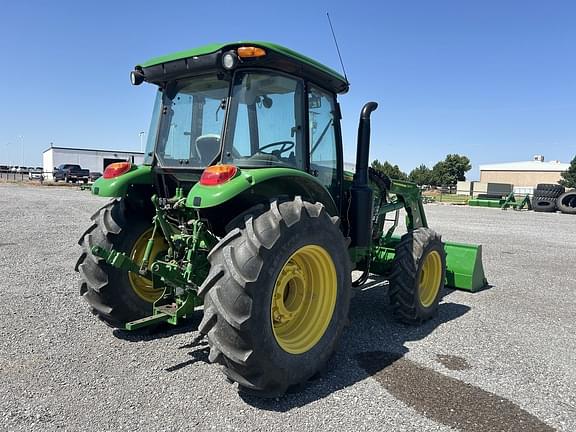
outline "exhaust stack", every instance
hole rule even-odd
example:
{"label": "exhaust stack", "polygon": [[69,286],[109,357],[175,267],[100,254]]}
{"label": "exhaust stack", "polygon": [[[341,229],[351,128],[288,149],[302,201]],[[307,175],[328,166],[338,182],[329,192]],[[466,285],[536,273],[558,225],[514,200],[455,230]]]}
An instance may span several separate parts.
{"label": "exhaust stack", "polygon": [[370,119],[371,113],[377,109],[378,105],[376,102],[367,102],[361,110],[358,132],[356,166],[356,171],[351,191],[351,205],[349,222],[351,239],[351,246],[365,248],[370,247],[372,227],[372,215],[373,195],[372,191],[368,185],[368,168],[370,144]]}

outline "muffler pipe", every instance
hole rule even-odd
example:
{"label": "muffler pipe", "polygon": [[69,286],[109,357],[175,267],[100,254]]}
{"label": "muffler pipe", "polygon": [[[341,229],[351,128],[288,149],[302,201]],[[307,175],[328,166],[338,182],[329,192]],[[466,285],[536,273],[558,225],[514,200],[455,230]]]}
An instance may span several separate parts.
{"label": "muffler pipe", "polygon": [[354,184],[357,186],[368,184],[368,171],[370,142],[370,131],[371,133],[370,119],[371,113],[377,109],[378,105],[376,102],[368,102],[362,107],[358,130],[356,164],[356,172],[354,178]]}
{"label": "muffler pipe", "polygon": [[367,248],[371,246],[373,193],[368,184],[368,170],[370,143],[370,117],[372,112],[377,109],[378,105],[376,102],[367,102],[362,109],[359,122],[357,144],[356,170],[353,183],[351,190],[351,204],[349,218],[350,234],[352,247]]}

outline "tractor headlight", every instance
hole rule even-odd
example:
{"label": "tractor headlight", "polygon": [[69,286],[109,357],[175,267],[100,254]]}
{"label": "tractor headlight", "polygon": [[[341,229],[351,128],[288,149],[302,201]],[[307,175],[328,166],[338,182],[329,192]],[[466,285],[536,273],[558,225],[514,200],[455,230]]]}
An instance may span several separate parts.
{"label": "tractor headlight", "polygon": [[229,70],[233,69],[236,65],[238,61],[238,59],[236,55],[233,51],[230,51],[225,53],[222,57],[222,65],[225,69]]}
{"label": "tractor headlight", "polygon": [[140,85],[144,80],[144,75],[142,71],[143,70],[134,69],[136,70],[131,71],[130,76],[130,78],[132,85]]}

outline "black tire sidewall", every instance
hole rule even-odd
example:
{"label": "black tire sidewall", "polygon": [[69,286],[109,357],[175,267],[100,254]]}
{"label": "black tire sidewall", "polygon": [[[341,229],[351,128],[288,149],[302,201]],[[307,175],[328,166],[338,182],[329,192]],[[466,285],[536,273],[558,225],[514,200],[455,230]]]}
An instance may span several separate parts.
{"label": "black tire sidewall", "polygon": [[558,209],[559,210],[563,213],[568,214],[576,214],[576,207],[572,207],[563,203],[563,201],[568,197],[572,197],[568,200],[571,204],[574,199],[576,199],[576,191],[568,191],[558,197],[556,204]]}
{"label": "black tire sidewall", "polygon": [[[407,324],[419,324],[433,317],[436,313],[445,283],[446,269],[446,256],[443,243],[439,235],[429,228],[420,227],[402,236],[400,243],[396,247],[396,255],[390,279],[390,302],[396,319]],[[432,251],[436,251],[440,254],[442,267],[442,274],[440,286],[433,302],[427,307],[422,304],[419,295],[419,288],[420,276],[426,256]]]}
{"label": "black tire sidewall", "polygon": [[[337,240],[341,235],[335,226],[326,227],[326,219],[302,217],[309,223],[299,222],[284,231],[279,239],[271,249],[262,254],[265,263],[256,282],[259,291],[253,297],[251,324],[252,346],[270,359],[271,366],[277,368],[281,374],[285,371],[291,375],[285,380],[293,383],[302,381],[318,370],[318,365],[326,362],[333,351],[347,318],[349,299],[350,274],[345,271],[347,266],[339,264],[349,260],[346,249]],[[283,350],[278,343],[272,329],[271,311],[272,295],[277,278],[284,265],[295,251],[306,245],[317,245],[323,247],[329,254],[334,264],[337,277],[337,287],[336,302],[331,320],[322,337],[314,347],[302,354],[292,354]]]}
{"label": "black tire sidewall", "polygon": [[532,207],[535,212],[555,212],[557,208],[556,205],[556,198],[540,197],[534,197],[532,201]]}

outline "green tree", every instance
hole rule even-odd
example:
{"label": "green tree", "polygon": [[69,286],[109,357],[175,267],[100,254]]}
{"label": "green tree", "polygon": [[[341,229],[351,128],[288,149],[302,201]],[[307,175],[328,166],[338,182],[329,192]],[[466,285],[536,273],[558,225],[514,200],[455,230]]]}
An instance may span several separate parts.
{"label": "green tree", "polygon": [[446,169],[444,161],[441,161],[436,163],[433,167],[431,171],[431,185],[437,186],[446,185],[449,181],[447,177]]}
{"label": "green tree", "polygon": [[422,163],[419,167],[413,169],[410,173],[408,177],[409,180],[419,185],[428,185],[432,184],[432,170]]}
{"label": "green tree", "polygon": [[456,154],[448,154],[444,160],[437,163],[432,170],[432,185],[455,185],[457,181],[465,180],[465,173],[471,169],[470,161],[468,157]]}
{"label": "green tree", "polygon": [[372,168],[383,173],[389,177],[394,179],[407,180],[408,176],[402,171],[400,169],[397,165],[393,165],[386,161],[382,163],[378,160],[374,160],[371,164]]}
{"label": "green tree", "polygon": [[576,188],[576,155],[572,160],[569,167],[567,171],[566,171],[561,174],[562,178],[559,182],[562,185],[569,188]]}

